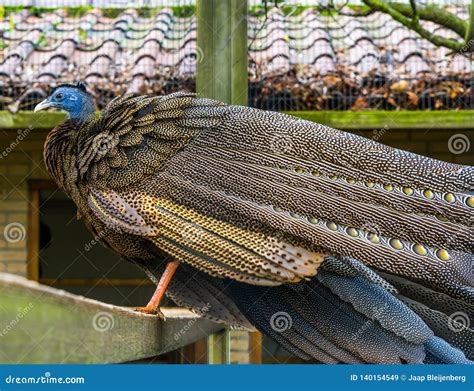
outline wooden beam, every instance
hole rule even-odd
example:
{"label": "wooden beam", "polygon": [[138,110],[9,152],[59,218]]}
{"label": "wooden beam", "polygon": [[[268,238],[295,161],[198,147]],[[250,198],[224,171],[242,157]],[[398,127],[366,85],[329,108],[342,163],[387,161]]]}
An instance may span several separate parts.
{"label": "wooden beam", "polygon": [[196,87],[198,94],[204,97],[216,99],[233,104],[246,105],[248,98],[247,37],[247,0],[198,0],[196,9],[197,13],[197,58]]}
{"label": "wooden beam", "polygon": [[395,129],[474,129],[474,110],[463,110],[461,111],[399,111],[395,112],[389,111],[360,111],[356,112],[346,111],[293,111],[285,113],[307,120],[319,123],[339,129],[348,130],[371,129],[381,129],[385,127],[392,130]]}
{"label": "wooden beam", "polygon": [[42,284],[55,287],[74,286],[133,286],[148,286],[155,285],[152,281],[148,279],[136,278],[91,278],[40,278],[39,281]]}
{"label": "wooden beam", "polygon": [[30,281],[10,274],[0,273],[0,363],[117,363],[138,360],[159,355],[188,345],[222,329],[221,325],[200,318],[187,310],[175,308],[163,308],[167,321],[160,321],[154,316],[139,313],[127,308],[114,306],[88,299]]}
{"label": "wooden beam", "polygon": [[[285,113],[304,119],[341,129],[380,129],[386,125],[391,129],[472,129],[474,121],[474,110],[462,110],[458,111],[359,111],[355,112],[349,111],[293,111]],[[39,121],[41,113],[21,112],[13,115],[8,112],[0,111],[0,129],[18,129],[27,128],[30,124],[33,129],[50,129],[65,120],[61,113],[49,113]],[[230,100],[235,104],[246,104],[242,97],[247,94],[243,90],[234,93],[234,97],[228,98],[223,89],[214,93],[209,88],[201,76],[201,86],[197,89],[200,95],[226,101]],[[201,69],[198,63],[198,70],[203,74],[207,70]],[[6,115],[10,120],[1,119]],[[211,78],[208,83],[213,83]],[[246,90],[246,83],[244,84]]]}
{"label": "wooden beam", "polygon": [[66,113],[62,112],[50,112],[36,113],[32,111],[21,111],[14,114],[7,111],[0,111],[0,129],[51,129],[62,122],[66,119]]}

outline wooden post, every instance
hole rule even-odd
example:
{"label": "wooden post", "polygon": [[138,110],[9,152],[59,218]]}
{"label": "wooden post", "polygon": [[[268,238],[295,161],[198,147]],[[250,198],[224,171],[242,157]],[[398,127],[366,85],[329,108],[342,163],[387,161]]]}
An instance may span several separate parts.
{"label": "wooden post", "polygon": [[186,346],[181,349],[178,362],[182,364],[208,364],[209,362],[208,351],[209,337],[206,337],[192,344]]}
{"label": "wooden post", "polygon": [[[246,105],[248,100],[247,30],[247,0],[197,0],[197,64],[196,87],[197,92],[200,96],[219,100],[231,104]],[[230,336],[228,331],[223,331],[209,337],[208,342],[208,363],[221,364],[230,362]]]}
{"label": "wooden post", "polygon": [[250,337],[249,345],[250,347],[249,363],[254,364],[262,364],[262,346],[263,340],[262,335],[260,332],[257,331],[249,333]]}
{"label": "wooden post", "polygon": [[246,105],[248,100],[247,38],[247,0],[197,0],[197,66],[196,85],[197,93],[203,97],[217,99],[231,104]]}
{"label": "wooden post", "polygon": [[40,234],[40,216],[39,212],[40,204],[40,191],[37,189],[32,189],[30,186],[29,191],[29,196],[30,202],[28,214],[28,224],[27,247],[28,251],[27,255],[28,257],[27,262],[27,278],[38,282],[39,279],[39,266]]}
{"label": "wooden post", "polygon": [[230,364],[230,335],[228,330],[224,330],[210,336],[208,340],[208,364]]}

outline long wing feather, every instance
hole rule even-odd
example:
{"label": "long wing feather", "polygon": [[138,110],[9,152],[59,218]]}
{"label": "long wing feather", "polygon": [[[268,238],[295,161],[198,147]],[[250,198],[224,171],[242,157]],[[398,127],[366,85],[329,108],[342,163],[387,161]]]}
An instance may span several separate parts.
{"label": "long wing feather", "polygon": [[[84,180],[92,187],[105,191],[117,191],[120,197],[128,197],[122,190],[132,188],[144,194],[143,203],[157,205],[166,200],[186,207],[193,212],[253,233],[275,237],[289,245],[336,254],[351,256],[379,269],[410,278],[466,300],[472,299],[473,274],[472,235],[474,198],[463,193],[473,188],[474,168],[438,161],[388,147],[367,139],[282,114],[224,105],[218,102],[181,93],[159,98],[120,98],[111,104],[100,120],[90,125],[83,138],[90,143],[105,135],[111,140],[105,150],[87,158],[82,170]],[[148,218],[144,225],[160,229],[159,246],[180,255],[192,254],[194,264],[208,265],[228,275],[229,260],[223,265],[216,253],[226,248],[229,240],[206,233],[202,239],[207,252],[203,254],[202,247],[189,248],[180,241],[176,222],[170,222],[167,227],[157,225],[157,219]],[[253,263],[258,264],[258,257],[246,258],[247,268]],[[99,165],[104,160],[119,167]],[[187,224],[199,226],[191,217]],[[258,272],[254,277],[263,278]]]}
{"label": "long wing feather", "polygon": [[211,218],[165,199],[138,192],[117,192],[91,189],[88,201],[92,210],[99,219],[110,227],[128,233],[146,237],[160,249],[177,258],[212,275],[237,279],[251,284],[272,285],[295,281],[314,276],[323,258],[323,254],[290,244],[268,235],[236,227],[222,221]]}

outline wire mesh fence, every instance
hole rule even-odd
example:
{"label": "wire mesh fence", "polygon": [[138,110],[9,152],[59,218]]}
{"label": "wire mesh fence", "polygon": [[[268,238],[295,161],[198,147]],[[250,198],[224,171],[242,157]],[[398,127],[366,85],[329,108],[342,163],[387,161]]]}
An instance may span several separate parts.
{"label": "wire mesh fence", "polygon": [[[379,13],[357,16],[353,15],[360,2],[351,3],[341,11],[330,9],[319,1],[249,2],[248,27],[249,67],[249,104],[255,107],[274,110],[356,110],[379,109],[388,110],[407,109],[411,110],[474,109],[474,69],[472,53],[462,52],[451,53],[447,48],[437,47],[387,15]],[[164,94],[183,89],[194,91],[196,66],[202,59],[202,51],[196,44],[195,2],[191,0],[170,1],[156,0],[129,2],[117,1],[104,3],[96,0],[65,2],[60,0],[42,1],[23,1],[5,0],[0,10],[0,110],[31,110],[55,85],[84,80],[95,95],[98,108],[102,108],[114,97],[123,93]],[[433,1],[465,22],[468,18],[466,1]],[[454,40],[455,32],[430,22],[422,22],[432,32]]]}
{"label": "wire mesh fence", "polygon": [[[449,49],[436,46],[420,37],[416,32],[394,20],[389,15],[378,12],[362,16],[353,8],[330,8],[326,5],[312,7],[292,3],[267,10],[255,9],[255,15],[249,17],[250,58],[250,105],[262,108],[276,110],[423,109],[474,108],[474,68],[473,57],[465,52],[451,53]],[[464,20],[468,20],[467,5],[463,2],[452,2],[448,5],[438,2],[439,6]],[[426,28],[434,34],[455,39],[457,34],[444,27],[426,21]]]}
{"label": "wire mesh fence", "polygon": [[58,84],[75,82],[80,79],[85,81],[89,88],[95,95],[97,105],[100,110],[114,97],[126,93],[149,94],[167,94],[176,90],[194,90],[197,55],[194,7],[190,1],[179,1],[179,7],[108,9],[86,7],[78,8],[39,9],[35,8],[12,8],[4,15],[2,23],[2,42],[0,58],[0,109],[21,110],[31,110],[37,102],[44,98],[52,87]]}

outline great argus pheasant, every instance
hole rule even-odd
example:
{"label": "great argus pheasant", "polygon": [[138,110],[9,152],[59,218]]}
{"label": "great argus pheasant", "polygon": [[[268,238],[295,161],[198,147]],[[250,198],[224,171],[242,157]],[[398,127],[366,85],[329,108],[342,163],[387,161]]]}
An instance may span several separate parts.
{"label": "great argus pheasant", "polygon": [[183,92],[162,96],[123,96],[112,100],[99,117],[95,116],[93,98],[82,83],[58,86],[34,111],[55,108],[67,111],[69,118],[50,132],[45,143],[44,159],[51,176],[76,204],[78,217],[114,252],[142,267],[159,288],[143,311],[157,313],[163,291],[177,303],[208,318],[232,326],[260,330],[300,358],[329,363],[470,363],[474,358],[473,338],[474,290],[472,234],[474,199],[470,194],[474,184],[474,167],[446,163],[389,147],[361,137],[279,113],[229,105]]}

